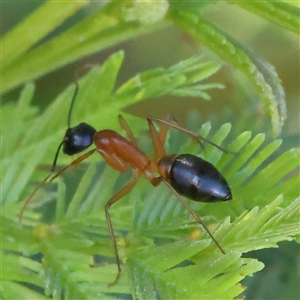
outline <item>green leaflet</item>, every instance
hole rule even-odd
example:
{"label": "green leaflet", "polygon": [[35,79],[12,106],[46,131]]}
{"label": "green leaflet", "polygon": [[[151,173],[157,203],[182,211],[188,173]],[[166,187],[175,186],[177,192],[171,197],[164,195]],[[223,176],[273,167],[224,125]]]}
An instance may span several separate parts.
{"label": "green leaflet", "polygon": [[[103,210],[104,204],[128,179],[103,164],[99,155],[95,153],[89,160],[90,164],[83,163],[58,180],[58,191],[54,182],[47,190],[40,189],[24,214],[23,229],[19,225],[17,216],[24,200],[34,187],[30,184],[32,180],[40,181],[46,174],[37,170],[40,164],[51,164],[57,145],[63,136],[68,109],[74,90],[73,84],[55,100],[41,116],[29,105],[34,89],[33,84],[28,84],[23,91],[18,104],[3,107],[8,116],[19,115],[16,135],[11,136],[9,130],[3,130],[2,140],[10,139],[10,143],[5,145],[3,161],[1,227],[3,239],[2,247],[4,262],[2,275],[3,293],[6,297],[26,294],[38,298],[106,299],[113,298],[115,294],[137,297],[141,299],[155,298],[158,294],[161,299],[188,298],[236,298],[243,290],[240,281],[263,268],[262,263],[250,258],[242,258],[242,254],[257,249],[275,247],[281,241],[294,239],[299,232],[299,191],[298,187],[299,173],[286,177],[299,166],[299,150],[292,149],[278,155],[276,159],[268,160],[280,148],[281,140],[265,144],[263,134],[252,137],[249,131],[230,138],[231,125],[226,124],[214,129],[208,122],[197,130],[226,149],[238,153],[224,153],[210,145],[205,145],[204,151],[189,138],[176,150],[199,155],[217,166],[228,180],[232,188],[234,199],[227,203],[204,204],[188,202],[201,216],[227,253],[223,256],[206,234],[199,231],[200,227],[191,220],[189,214],[165,186],[153,187],[142,178],[133,191],[110,209],[113,224],[117,237],[120,257],[124,263],[120,283],[111,287],[106,286],[116,276],[116,266]],[[139,74],[114,92],[113,88],[124,54],[119,52],[112,55],[101,68],[95,67],[79,81],[80,89],[72,117],[72,124],[83,120],[99,128],[110,128],[118,130],[117,115],[129,104],[163,93],[171,93],[178,87],[188,90],[191,82],[201,87],[201,81],[205,76],[194,77],[193,68],[209,76],[212,64],[204,64],[194,57],[168,69],[158,69]],[[135,132],[147,128],[146,121],[127,116],[129,123],[135,121]],[[21,284],[30,283],[45,291],[45,296]],[[99,256],[101,265],[97,268],[91,268],[93,254]],[[5,123],[6,129],[13,128],[14,118],[6,117]],[[69,163],[70,159],[60,155],[58,164]],[[36,254],[42,256],[44,260],[34,259]],[[57,200],[55,208],[51,207],[53,200]],[[164,85],[164,91],[160,90],[159,82]],[[176,133],[172,129],[169,139]],[[82,177],[74,176],[81,171]]]}

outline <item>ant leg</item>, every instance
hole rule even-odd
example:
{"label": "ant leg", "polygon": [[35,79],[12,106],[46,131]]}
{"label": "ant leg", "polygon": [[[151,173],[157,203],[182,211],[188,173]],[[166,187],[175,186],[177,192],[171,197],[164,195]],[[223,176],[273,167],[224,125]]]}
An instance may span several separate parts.
{"label": "ant leg", "polygon": [[93,154],[97,149],[95,148],[85,153],[73,161],[68,165],[63,168],[62,170],[57,173],[50,179],[49,183],[50,183],[56,178],[66,171],[68,169],[71,167],[78,165],[81,162]]}
{"label": "ant leg", "polygon": [[166,185],[175,195],[186,208],[198,223],[202,225],[202,226],[216,245],[224,255],[226,254],[222,247],[220,245],[209,230],[205,224],[199,216],[199,215],[194,212],[182,198],[170,184],[165,179],[161,177],[161,181],[163,181]]}
{"label": "ant leg", "polygon": [[95,149],[93,149],[84,154],[76,159],[68,165],[63,168],[62,170],[57,173],[51,177],[51,176],[53,174],[52,167],[51,171],[38,185],[34,190],[28,197],[25,202],[18,216],[19,218],[19,223],[22,224],[23,215],[26,208],[33,197],[36,193],[47,181],[49,178],[52,177],[51,178],[48,183],[52,183],[51,182],[65,171],[70,168],[70,167],[75,166],[85,159],[89,157],[91,155],[97,150]]}
{"label": "ant leg", "polygon": [[163,145],[165,144],[167,132],[169,128],[169,125],[167,124],[168,123],[170,123],[171,119],[171,118],[175,121],[177,122],[173,116],[169,114],[168,114],[165,120],[167,123],[164,123],[163,122],[160,128],[159,135],[159,136]]}
{"label": "ant leg", "polygon": [[118,116],[119,122],[121,126],[126,132],[128,137],[132,144],[135,144],[133,145],[137,146],[137,142],[136,139],[133,134],[132,131],[129,126],[125,119],[124,119],[122,115],[120,115]]}
{"label": "ant leg", "polygon": [[21,210],[19,214],[18,213],[19,223],[22,227],[22,221],[24,212],[29,203],[35,194],[47,181],[52,174],[53,173],[49,173],[37,186],[33,191],[28,197],[23,205]]}
{"label": "ant leg", "polygon": [[115,237],[113,228],[110,215],[109,213],[109,209],[111,205],[119,200],[130,192],[136,184],[137,180],[137,176],[135,175],[132,181],[131,181],[126,185],[119,191],[106,203],[105,208],[106,219],[110,235],[111,240],[114,248],[116,260],[117,262],[118,272],[116,277],[114,281],[113,282],[108,284],[108,286],[112,286],[116,284],[118,281],[120,276],[121,268],[121,264],[120,259],[118,253],[116,239]]}
{"label": "ant leg", "polygon": [[167,120],[160,119],[152,117],[148,117],[147,120],[155,121],[160,123],[163,124],[168,125],[168,126],[178,130],[187,134],[197,142],[199,143],[202,148],[203,146],[201,140],[205,141],[205,142],[214,146],[220,150],[225,153],[231,153],[218,145],[203,137],[199,134],[193,132],[179,125],[175,118],[173,116],[169,115],[173,122],[177,123],[175,124]]}
{"label": "ant leg", "polygon": [[[149,127],[152,140],[154,144],[154,148],[157,149],[156,154],[162,154],[166,155],[166,150],[165,152],[164,146],[166,139],[167,132],[169,128],[169,124],[171,124],[171,119],[177,123],[177,122],[173,116],[169,114],[168,114],[166,118],[162,124],[160,128],[159,133],[157,133],[157,131],[155,128],[152,119],[156,120],[155,118],[149,117],[147,119]],[[158,155],[157,157],[162,157]],[[163,148],[163,152],[162,150],[161,148]],[[159,141],[160,139],[160,143]]]}
{"label": "ant leg", "polygon": [[149,128],[150,135],[152,140],[155,151],[155,156],[156,158],[160,158],[166,155],[166,152],[164,146],[164,141],[161,140],[161,136],[164,140],[165,139],[166,133],[168,128],[165,125],[160,134],[159,134],[155,128],[151,117],[147,117],[147,120]]}

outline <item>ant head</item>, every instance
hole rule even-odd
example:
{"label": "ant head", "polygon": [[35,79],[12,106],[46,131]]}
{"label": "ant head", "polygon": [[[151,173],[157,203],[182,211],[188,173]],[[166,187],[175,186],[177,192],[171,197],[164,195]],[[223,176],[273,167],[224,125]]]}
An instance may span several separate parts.
{"label": "ant head", "polygon": [[75,89],[73,97],[71,103],[68,115],[68,123],[67,121],[68,128],[66,131],[65,135],[56,152],[52,166],[50,172],[54,172],[60,150],[63,146],[63,152],[68,155],[73,155],[81,152],[88,148],[93,142],[93,136],[96,131],[93,127],[85,123],[81,123],[73,128],[70,127],[71,119],[71,115],[75,100],[78,93],[79,87],[78,83],[76,81],[75,85]]}
{"label": "ant head", "polygon": [[75,89],[73,97],[71,103],[68,115],[68,129],[67,129],[63,140],[61,144],[63,147],[63,152],[68,155],[73,155],[81,152],[88,148],[93,142],[93,136],[96,131],[93,127],[85,123],[81,123],[76,126],[71,128],[70,124],[71,122],[71,116],[73,107],[78,93],[79,87],[78,83],[76,81],[75,85]]}
{"label": "ant head", "polygon": [[68,155],[73,155],[81,152],[88,148],[93,142],[93,135],[95,134],[96,130],[91,126],[85,123],[80,123],[80,124],[72,128],[68,128],[65,134],[63,141],[63,152]]}

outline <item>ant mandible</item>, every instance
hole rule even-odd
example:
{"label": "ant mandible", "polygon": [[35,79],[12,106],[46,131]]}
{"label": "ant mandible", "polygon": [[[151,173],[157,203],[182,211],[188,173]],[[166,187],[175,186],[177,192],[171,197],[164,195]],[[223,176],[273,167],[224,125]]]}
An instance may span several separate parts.
{"label": "ant mandible", "polygon": [[[231,190],[226,180],[212,164],[196,156],[190,154],[168,155],[164,147],[167,131],[170,126],[189,135],[201,145],[201,140],[211,144],[225,152],[222,148],[197,134],[190,131],[180,126],[173,117],[169,116],[164,120],[151,117],[147,117],[148,126],[155,152],[153,158],[150,158],[136,146],[137,144],[132,132],[128,125],[121,115],[119,115],[119,121],[121,126],[127,133],[129,140],[114,131],[109,129],[97,131],[91,126],[85,123],[81,123],[73,128],[70,127],[71,112],[78,92],[79,87],[76,82],[76,88],[72,100],[68,115],[68,128],[62,141],[57,149],[50,173],[36,188],[30,195],[25,202],[19,216],[21,222],[26,207],[38,189],[51,177],[50,182],[71,167],[77,165],[95,152],[99,152],[107,163],[116,170],[123,173],[133,170],[133,179],[106,202],[105,209],[106,219],[115,254],[118,270],[117,276],[110,286],[116,284],[120,276],[121,268],[121,264],[117,249],[117,245],[109,212],[110,206],[119,200],[130,192],[136,184],[139,177],[144,176],[153,186],[157,186],[162,182],[169,188],[188,210],[197,222],[202,225],[221,252],[225,255],[225,252],[201,219],[186,203],[181,196],[188,198],[195,201],[204,202],[226,201],[232,199]],[[57,160],[61,147],[63,147],[63,152],[68,155],[73,155],[81,152],[88,148],[93,142],[96,147],[82,155],[54,175]],[[159,132],[154,126],[153,120],[162,124]]]}

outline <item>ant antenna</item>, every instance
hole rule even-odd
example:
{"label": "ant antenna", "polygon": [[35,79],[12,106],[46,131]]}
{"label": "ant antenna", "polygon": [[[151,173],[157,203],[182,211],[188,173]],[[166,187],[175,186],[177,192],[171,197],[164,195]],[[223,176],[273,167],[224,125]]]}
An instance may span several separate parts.
{"label": "ant antenna", "polygon": [[71,124],[71,117],[74,104],[77,97],[78,92],[79,90],[79,86],[77,80],[75,83],[75,89],[74,93],[70,106],[68,114],[67,125],[68,129],[69,128],[71,127],[70,122]]}
{"label": "ant antenna", "polygon": [[[77,95],[79,90],[79,86],[77,80],[75,83],[75,89],[72,100],[70,106],[68,114],[67,123],[67,128],[70,129],[71,125],[71,118],[72,112]],[[66,140],[66,138],[65,136],[63,140],[59,145],[55,155],[50,172],[52,173],[56,170],[55,169],[57,162],[58,157],[61,147],[65,144]]]}
{"label": "ant antenna", "polygon": [[62,146],[64,145],[65,141],[63,140],[59,145],[55,155],[54,160],[52,164],[52,166],[50,170],[50,173],[53,173],[55,170],[56,165],[59,153]]}
{"label": "ant antenna", "polygon": [[[26,208],[30,201],[40,187],[41,189],[42,185],[44,185],[53,173],[55,170],[58,158],[58,156],[62,147],[68,140],[68,135],[67,137],[65,133],[65,136],[62,141],[59,145],[54,158],[49,174],[43,179],[29,196],[26,200],[18,216],[19,216],[19,221],[21,225],[24,212]],[[79,87],[78,82],[75,82],[75,86],[76,86],[68,114],[67,125],[68,127],[67,132],[70,131],[70,126],[72,110],[78,93]]]}

